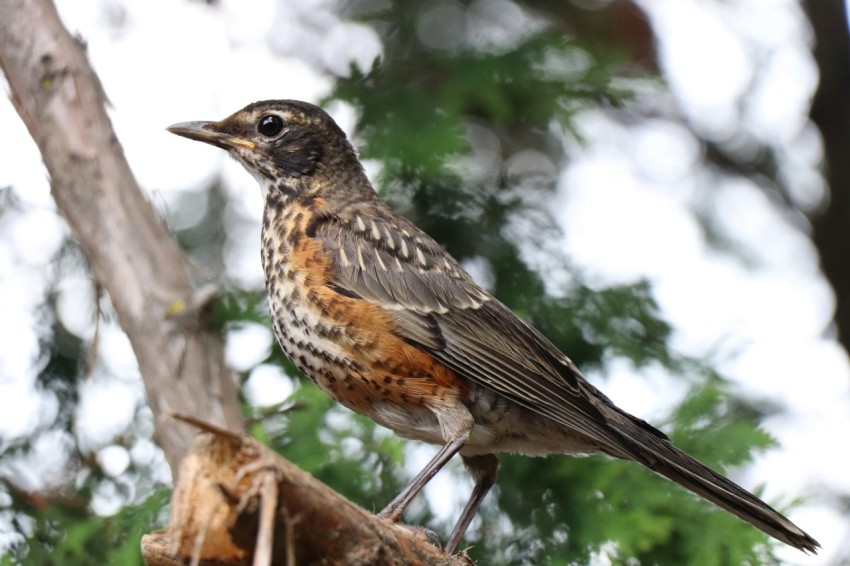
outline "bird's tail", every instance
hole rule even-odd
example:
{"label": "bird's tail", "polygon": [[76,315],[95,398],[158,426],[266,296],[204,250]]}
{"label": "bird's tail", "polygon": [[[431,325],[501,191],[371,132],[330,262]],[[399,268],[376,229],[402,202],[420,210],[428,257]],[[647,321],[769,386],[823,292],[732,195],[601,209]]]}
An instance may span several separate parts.
{"label": "bird's tail", "polygon": [[803,551],[816,553],[821,544],[781,514],[760,499],[677,448],[660,432],[641,420],[629,416],[628,433],[623,435],[629,458],[640,462],[656,472],[735,515],[778,540]]}

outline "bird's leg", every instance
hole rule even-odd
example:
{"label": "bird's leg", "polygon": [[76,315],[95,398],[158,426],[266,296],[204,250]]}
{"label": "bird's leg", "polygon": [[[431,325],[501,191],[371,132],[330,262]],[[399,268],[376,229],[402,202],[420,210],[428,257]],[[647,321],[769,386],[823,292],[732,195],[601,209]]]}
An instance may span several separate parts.
{"label": "bird's leg", "polygon": [[480,456],[471,457],[461,456],[466,468],[472,477],[475,483],[472,493],[460,517],[453,530],[445,549],[447,554],[454,554],[468,527],[475,515],[482,501],[495,482],[499,466],[498,458],[493,453]]}
{"label": "bird's leg", "polygon": [[463,446],[468,437],[468,433],[456,437],[443,446],[440,450],[425,467],[398,496],[397,496],[378,514],[378,518],[387,519],[397,523],[406,508],[412,500],[424,487]]}

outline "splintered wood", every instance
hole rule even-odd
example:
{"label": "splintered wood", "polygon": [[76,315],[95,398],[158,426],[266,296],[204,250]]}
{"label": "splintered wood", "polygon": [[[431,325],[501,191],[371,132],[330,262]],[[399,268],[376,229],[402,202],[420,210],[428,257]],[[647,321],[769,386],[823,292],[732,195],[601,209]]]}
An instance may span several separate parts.
{"label": "splintered wood", "polygon": [[378,519],[251,438],[179,416],[202,430],[182,464],[172,499],[172,516],[167,528],[142,537],[142,554],[148,566],[203,565],[274,565],[287,566],[315,564],[393,565],[422,564],[468,565],[472,562],[461,556],[448,556],[417,534]]}

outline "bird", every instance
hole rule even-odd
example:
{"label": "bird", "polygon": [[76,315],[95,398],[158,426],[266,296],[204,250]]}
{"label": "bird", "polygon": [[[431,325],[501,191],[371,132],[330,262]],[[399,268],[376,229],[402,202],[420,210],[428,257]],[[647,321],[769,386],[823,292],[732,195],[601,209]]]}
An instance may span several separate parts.
{"label": "bird", "polygon": [[274,332],[284,352],[303,374],[336,401],[404,437],[441,446],[434,457],[377,516],[398,524],[406,507],[452,457],[459,454],[475,485],[443,550],[455,554],[482,500],[496,481],[499,452],[529,455],[602,453],[615,458],[637,462],[733,514],[776,539],[802,551],[816,553],[820,543],[754,495],[675,447],[665,433],[618,407],[584,377],[577,366],[548,339],[484,289],[437,242],[379,198],[345,132],[318,106],[298,100],[256,101],[222,120],[186,122],[167,127],[171,133],[224,149],[258,181],[265,198],[260,252]]}

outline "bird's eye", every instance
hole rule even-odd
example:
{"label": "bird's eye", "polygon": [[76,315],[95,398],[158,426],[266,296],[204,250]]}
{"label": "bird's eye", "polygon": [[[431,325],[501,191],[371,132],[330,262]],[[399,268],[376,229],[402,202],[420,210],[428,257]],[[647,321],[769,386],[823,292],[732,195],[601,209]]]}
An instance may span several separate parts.
{"label": "bird's eye", "polygon": [[261,117],[257,125],[257,129],[259,133],[267,137],[272,137],[280,133],[283,128],[283,121],[278,115],[266,115]]}

